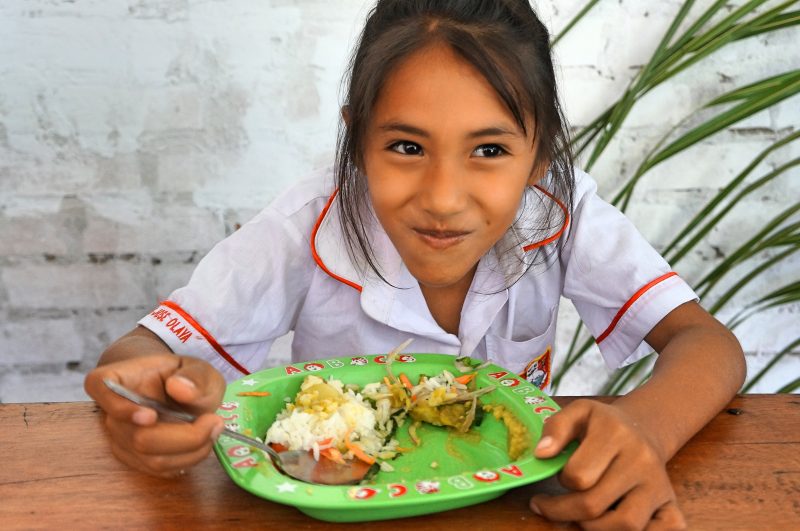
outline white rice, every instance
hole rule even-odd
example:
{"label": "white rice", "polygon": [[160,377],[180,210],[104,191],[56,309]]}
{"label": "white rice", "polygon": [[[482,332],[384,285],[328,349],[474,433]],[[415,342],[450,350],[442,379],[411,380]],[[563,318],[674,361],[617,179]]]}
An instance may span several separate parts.
{"label": "white rice", "polygon": [[[318,459],[320,450],[333,446],[342,448],[345,436],[349,433],[350,440],[355,441],[364,452],[375,457],[385,449],[384,441],[391,429],[392,423],[389,418],[389,405],[388,400],[379,401],[377,410],[359,393],[354,392],[351,388],[345,389],[341,381],[328,379],[327,383],[342,392],[343,401],[332,412],[316,411],[290,404],[278,416],[267,432],[266,439],[268,443],[277,443],[291,450],[311,450]],[[304,382],[301,391],[324,381],[316,376],[308,376]],[[320,442],[331,439],[330,443],[320,446]],[[343,451],[345,458],[353,457]]]}

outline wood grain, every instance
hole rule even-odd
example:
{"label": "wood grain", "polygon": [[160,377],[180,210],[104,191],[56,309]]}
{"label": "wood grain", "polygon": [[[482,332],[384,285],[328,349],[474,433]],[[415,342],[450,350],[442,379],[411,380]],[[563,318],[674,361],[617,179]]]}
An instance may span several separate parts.
{"label": "wood grain", "polygon": [[[102,413],[90,402],[73,403],[0,404],[0,448],[3,460],[0,470],[0,528],[5,529],[195,529],[275,528],[280,529],[346,529],[353,525],[319,522],[290,507],[257,498],[233,484],[213,456],[177,480],[156,479],[128,469],[111,455],[102,424]],[[750,395],[737,398],[678,453],[668,466],[678,498],[692,529],[744,529],[800,530],[800,397],[792,395]],[[577,529],[570,525],[556,525],[545,522],[528,510],[527,499],[537,491],[557,492],[560,488],[553,479],[513,490],[498,499],[476,506],[413,518],[369,523],[367,529],[499,529],[505,527],[532,529]],[[568,397],[555,398],[563,406],[573,399]]]}

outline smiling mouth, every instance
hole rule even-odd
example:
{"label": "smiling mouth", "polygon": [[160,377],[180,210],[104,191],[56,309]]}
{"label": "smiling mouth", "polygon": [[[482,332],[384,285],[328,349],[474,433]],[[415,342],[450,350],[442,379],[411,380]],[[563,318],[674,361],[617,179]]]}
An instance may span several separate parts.
{"label": "smiling mouth", "polygon": [[424,243],[433,248],[439,250],[448,248],[458,244],[465,239],[469,232],[465,231],[444,231],[415,228],[414,231]]}

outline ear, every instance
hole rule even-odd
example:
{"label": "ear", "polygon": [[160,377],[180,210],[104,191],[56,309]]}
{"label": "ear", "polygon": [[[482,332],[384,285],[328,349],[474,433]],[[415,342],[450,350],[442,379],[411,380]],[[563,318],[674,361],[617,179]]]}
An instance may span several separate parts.
{"label": "ear", "polygon": [[340,112],[341,112],[341,116],[343,120],[345,123],[346,127],[350,128],[351,118],[350,106],[346,104],[342,106]]}

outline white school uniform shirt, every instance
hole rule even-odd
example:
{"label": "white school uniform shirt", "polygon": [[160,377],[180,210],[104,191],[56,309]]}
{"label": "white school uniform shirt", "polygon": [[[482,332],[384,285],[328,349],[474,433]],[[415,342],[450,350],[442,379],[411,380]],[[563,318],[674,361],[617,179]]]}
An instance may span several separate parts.
{"label": "white school uniform shirt", "polygon": [[[378,222],[367,228],[371,245],[386,282],[365,265],[353,262],[347,252],[340,222],[340,209],[331,171],[326,169],[295,185],[229,237],[217,244],[200,262],[187,285],[178,289],[139,322],[162,338],[174,352],[204,358],[230,381],[266,367],[273,340],[293,330],[292,363],[335,357],[385,353],[409,338],[414,338],[406,352],[451,354],[491,361],[545,389],[549,383],[556,333],[556,317],[561,296],[571,299],[610,369],[639,359],[653,350],[643,340],[650,330],[675,307],[698,297],[620,212],[596,196],[596,183],[586,174],[576,170],[576,188],[572,215],[542,188],[529,188],[520,207],[522,214],[555,201],[562,218],[545,230],[511,230],[480,262],[462,310],[458,335],[445,332],[433,319],[418,285]],[[557,239],[568,238],[559,256],[554,249]],[[540,263],[527,267],[538,250]]]}

